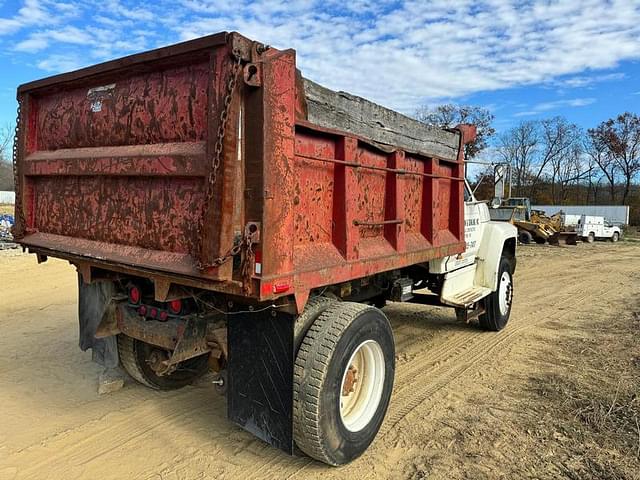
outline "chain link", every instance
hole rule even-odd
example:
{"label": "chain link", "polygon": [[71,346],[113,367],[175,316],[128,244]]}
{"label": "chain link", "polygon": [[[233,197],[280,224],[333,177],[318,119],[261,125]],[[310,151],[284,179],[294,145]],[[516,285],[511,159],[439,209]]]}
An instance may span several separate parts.
{"label": "chain link", "polygon": [[[203,212],[198,225],[197,238],[200,243],[199,255],[202,257],[204,254],[202,240],[203,242],[203,231],[204,221],[211,207],[218,173],[223,158],[224,142],[231,104],[239,73],[241,66],[241,56],[234,54],[234,61],[226,86],[226,90],[220,115],[220,120],[218,126],[216,141],[214,145],[213,156],[206,184],[206,191]],[[228,252],[210,262],[203,262],[199,259],[196,264],[197,270],[203,270],[209,268],[219,267],[233,257],[239,254],[242,250],[244,243],[242,241],[234,244]]]}
{"label": "chain link", "polygon": [[26,227],[26,222],[23,209],[19,175],[18,168],[18,160],[21,125],[22,116],[21,112],[22,106],[22,99],[19,97],[17,107],[15,131],[14,135],[12,152],[13,168],[14,181],[15,203],[15,210],[18,218],[12,230],[13,237],[17,240],[23,238]]}

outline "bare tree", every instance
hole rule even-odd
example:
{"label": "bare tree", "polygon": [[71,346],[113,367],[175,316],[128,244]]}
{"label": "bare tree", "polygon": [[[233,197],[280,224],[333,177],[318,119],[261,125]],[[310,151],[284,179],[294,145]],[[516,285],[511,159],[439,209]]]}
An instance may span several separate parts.
{"label": "bare tree", "polygon": [[529,190],[529,197],[534,197],[538,183],[548,167],[551,167],[552,172],[552,189],[555,189],[556,170],[560,172],[564,158],[579,139],[579,128],[574,124],[569,123],[564,117],[555,117],[553,118],[540,121],[541,135],[541,143],[540,154],[535,163],[535,172],[532,177]]}
{"label": "bare tree", "polygon": [[523,187],[530,177],[531,173],[531,169],[539,147],[540,141],[540,136],[537,122],[527,121],[521,123],[499,136],[498,141],[498,152],[504,162],[510,164],[512,169],[512,173],[516,191],[521,195]]}
{"label": "bare tree", "polygon": [[495,116],[487,109],[482,107],[467,105],[444,104],[434,107],[422,106],[415,112],[415,118],[424,123],[445,128],[452,128],[459,124],[470,123],[476,125],[477,129],[477,139],[473,142],[465,145],[465,157],[470,159],[478,155],[478,153],[487,147],[489,139],[495,134],[495,130],[492,124]]}
{"label": "bare tree", "polygon": [[12,146],[14,131],[12,124],[8,123],[1,127],[0,128],[0,190],[13,190],[14,186],[13,183],[14,181],[10,150]]}
{"label": "bare tree", "polygon": [[[609,171],[618,170],[624,179],[624,188],[620,204],[627,204],[632,182],[640,171],[640,116],[627,112],[616,117],[602,122],[595,128],[587,131],[592,143],[602,152]],[[615,179],[610,179],[612,201],[614,201]],[[607,172],[601,167],[605,175],[609,179]]]}
{"label": "bare tree", "polygon": [[543,144],[542,155],[539,162],[538,173],[532,184],[532,195],[538,180],[548,166],[550,170],[551,196],[553,203],[559,203],[566,199],[566,189],[569,183],[581,177],[580,159],[581,151],[581,132],[578,126],[570,123],[562,117],[556,117],[541,121],[543,133]]}
{"label": "bare tree", "polygon": [[607,146],[600,136],[595,131],[595,129],[589,129],[585,141],[585,151],[592,161],[598,166],[604,177],[607,181],[609,189],[609,195],[611,203],[615,203],[615,188],[618,171],[618,166],[611,155],[609,154]]}
{"label": "bare tree", "polygon": [[553,161],[553,171],[551,187],[552,191],[552,197],[554,204],[564,204],[568,199],[570,186],[573,185],[576,192],[576,202],[579,202],[578,193],[585,179],[589,179],[592,173],[593,167],[585,163],[582,145],[579,137],[576,141],[564,155]]}

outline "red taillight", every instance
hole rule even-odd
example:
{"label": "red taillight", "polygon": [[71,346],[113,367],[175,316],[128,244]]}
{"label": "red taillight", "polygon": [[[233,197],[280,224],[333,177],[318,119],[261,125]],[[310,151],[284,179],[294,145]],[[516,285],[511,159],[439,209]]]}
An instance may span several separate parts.
{"label": "red taillight", "polygon": [[288,283],[278,283],[273,286],[273,293],[277,294],[279,293],[283,293],[289,290],[290,286]]}
{"label": "red taillight", "polygon": [[147,310],[146,306],[143,305],[139,307],[138,310],[139,315],[144,316],[146,315],[147,311]]}
{"label": "red taillight", "polygon": [[168,312],[166,311],[161,311],[159,316],[159,320],[165,322],[163,321],[167,321],[168,317]]}
{"label": "red taillight", "polygon": [[151,308],[150,311],[150,317],[155,318],[156,318],[157,314],[158,313],[156,308]]}
{"label": "red taillight", "polygon": [[133,286],[129,288],[129,301],[133,304],[137,304],[140,302],[141,298],[141,293],[138,287]]}
{"label": "red taillight", "polygon": [[170,302],[169,303],[169,311],[173,314],[179,314],[182,310],[182,302],[179,298]]}

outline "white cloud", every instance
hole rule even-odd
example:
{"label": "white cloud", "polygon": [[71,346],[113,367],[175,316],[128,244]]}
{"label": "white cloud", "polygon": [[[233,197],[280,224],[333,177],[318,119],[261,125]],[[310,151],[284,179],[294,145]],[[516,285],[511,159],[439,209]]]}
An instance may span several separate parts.
{"label": "white cloud", "polygon": [[111,13],[131,20],[138,21],[148,21],[154,19],[154,14],[149,10],[145,8],[129,8],[122,5],[119,0],[109,0],[104,4]]}
{"label": "white cloud", "polygon": [[[236,30],[247,36],[279,48],[296,48],[298,65],[306,76],[332,88],[346,90],[409,113],[422,103],[453,99],[478,92],[535,84],[551,85],[562,88],[587,88],[597,83],[619,80],[622,74],[610,71],[623,61],[640,59],[640,0],[557,0],[553,1],[489,0],[431,0],[427,7],[423,0],[344,1],[340,0],[166,0],[146,1],[136,4],[119,0],[63,0],[26,0],[13,17],[0,19],[0,35],[12,35],[22,28],[26,35],[14,40],[9,50],[32,53],[53,52],[61,45],[89,63],[224,30]],[[50,56],[42,61],[48,70],[72,64]],[[73,25],[66,20],[79,12],[87,14]]]}
{"label": "white cloud", "polygon": [[66,19],[77,17],[81,9],[81,5],[72,5],[64,3],[57,3],[50,0],[24,0],[22,5],[14,16],[7,18],[0,18],[0,35],[8,35],[13,34],[25,28],[32,27],[38,27],[55,25]]}
{"label": "white cloud", "polygon": [[20,42],[15,45],[14,50],[23,52],[34,53],[43,50],[47,48],[49,44],[47,37],[39,34],[35,34]]}
{"label": "white cloud", "polygon": [[[264,7],[260,10],[264,16],[251,16],[241,1],[232,12],[216,13],[216,2],[197,3],[186,0],[182,3],[193,8],[198,18],[180,23],[176,28],[183,40],[222,29],[238,30],[248,36],[281,48],[294,47],[298,52],[298,61],[305,75],[333,88],[348,90],[402,110],[411,111],[417,104],[434,99],[453,98],[477,92],[546,82],[583,72],[611,69],[624,60],[640,58],[640,51],[637,47],[640,36],[640,2],[625,0],[600,0],[540,2],[524,2],[513,0],[455,1],[433,0],[427,9],[420,0],[410,0],[396,8],[395,2],[375,2],[380,15],[375,18],[364,15],[354,18],[346,15],[342,2],[331,0],[322,3],[323,8],[304,7],[290,13],[278,10],[272,15]],[[572,84],[589,83],[585,80],[573,80]]]}
{"label": "white cloud", "polygon": [[572,107],[572,108],[588,106],[596,102],[596,98],[576,98],[572,99],[552,101],[539,103],[529,110],[516,113],[513,115],[517,117],[528,116],[534,116],[546,112],[568,107]]}
{"label": "white cloud", "polygon": [[57,30],[53,29],[39,32],[32,34],[24,40],[19,42],[15,46],[13,50],[30,53],[35,53],[46,49],[51,43],[83,45],[91,45],[94,41],[94,37],[89,33],[72,26],[68,26]]}
{"label": "white cloud", "polygon": [[554,83],[559,86],[573,88],[579,88],[588,87],[599,83],[622,80],[628,77],[622,72],[617,72],[613,73],[596,75],[595,73],[590,76],[576,76],[559,80]]}
{"label": "white cloud", "polygon": [[83,66],[83,63],[76,57],[72,55],[58,54],[53,54],[37,63],[37,67],[43,70],[51,72],[57,72],[74,70]]}

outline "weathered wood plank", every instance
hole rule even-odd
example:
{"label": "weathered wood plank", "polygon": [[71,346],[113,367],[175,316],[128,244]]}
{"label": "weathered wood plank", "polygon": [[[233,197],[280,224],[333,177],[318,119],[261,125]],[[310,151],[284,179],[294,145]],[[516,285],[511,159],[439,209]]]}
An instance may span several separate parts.
{"label": "weathered wood plank", "polygon": [[402,149],[409,152],[455,161],[457,157],[460,138],[458,133],[427,125],[416,120],[357,96],[344,92],[335,92],[307,79],[303,79],[307,108],[307,120],[322,127],[345,131],[380,144]]}

